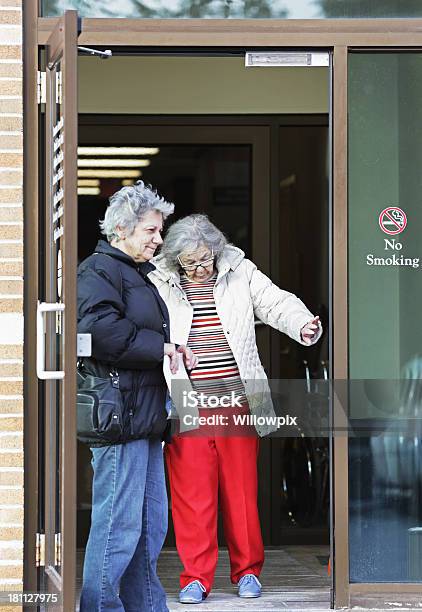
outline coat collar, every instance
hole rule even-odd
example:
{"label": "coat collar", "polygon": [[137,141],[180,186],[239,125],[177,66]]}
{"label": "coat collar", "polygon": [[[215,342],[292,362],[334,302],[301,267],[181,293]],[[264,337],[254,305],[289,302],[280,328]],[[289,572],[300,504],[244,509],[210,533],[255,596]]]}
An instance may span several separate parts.
{"label": "coat collar", "polygon": [[[216,283],[230,270],[235,270],[244,258],[245,254],[241,249],[232,245],[226,245],[216,264],[218,274]],[[157,275],[162,280],[166,282],[172,280],[178,284],[180,283],[180,275],[178,271],[169,270],[164,257],[160,254],[152,259],[151,262],[155,267],[155,271],[153,271],[153,275]]]}
{"label": "coat collar", "polygon": [[105,254],[109,256],[119,260],[135,268],[143,275],[147,275],[155,269],[154,265],[149,261],[144,262],[140,263],[135,262],[132,258],[122,251],[112,246],[107,242],[103,240],[99,240],[95,249],[95,253]]}

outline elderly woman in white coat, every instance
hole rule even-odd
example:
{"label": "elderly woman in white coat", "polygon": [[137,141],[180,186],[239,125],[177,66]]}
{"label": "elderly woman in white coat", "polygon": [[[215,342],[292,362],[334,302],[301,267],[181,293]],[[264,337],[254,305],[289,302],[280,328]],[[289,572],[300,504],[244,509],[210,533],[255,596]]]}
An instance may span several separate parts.
{"label": "elderly woman in white coat", "polygon": [[[256,317],[304,345],[315,344],[322,332],[320,322],[295,295],[279,288],[250,261],[239,248],[229,244],[220,230],[204,215],[194,214],[181,219],[170,227],[163,244],[161,254],[153,260],[156,269],[150,274],[169,310],[173,342],[190,346],[198,359],[198,366],[189,373],[192,388],[203,398],[227,396],[233,392],[236,399],[235,411],[247,411],[262,416],[273,414],[267,379],[260,361],[256,344],[254,321]],[[181,590],[179,596],[181,603],[201,603],[209,593],[212,587],[218,557],[217,525],[218,499],[221,505],[225,535],[230,557],[232,583],[237,584],[239,597],[259,597],[261,593],[259,577],[264,561],[264,552],[257,506],[257,471],[258,439],[256,435],[214,435],[208,428],[202,435],[176,434],[165,450],[172,502],[172,512],[178,552],[184,568],[180,578]],[[257,428],[258,435],[265,435],[275,428],[265,424]],[[208,407],[207,401],[203,402],[204,412]]]}

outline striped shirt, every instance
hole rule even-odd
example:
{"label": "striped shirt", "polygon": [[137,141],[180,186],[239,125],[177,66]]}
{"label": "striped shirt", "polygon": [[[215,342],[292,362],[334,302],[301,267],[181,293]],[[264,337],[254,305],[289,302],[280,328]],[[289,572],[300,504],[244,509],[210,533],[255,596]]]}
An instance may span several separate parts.
{"label": "striped shirt", "polygon": [[193,308],[193,316],[191,328],[187,344],[198,358],[199,362],[197,367],[189,373],[193,389],[198,393],[204,393],[207,397],[211,395],[218,397],[229,395],[233,391],[244,405],[247,401],[237,364],[226,338],[216,307],[213,291],[217,276],[216,272],[209,280],[203,283],[198,283],[188,280],[185,276],[181,276],[181,286],[185,293],[189,302]]}

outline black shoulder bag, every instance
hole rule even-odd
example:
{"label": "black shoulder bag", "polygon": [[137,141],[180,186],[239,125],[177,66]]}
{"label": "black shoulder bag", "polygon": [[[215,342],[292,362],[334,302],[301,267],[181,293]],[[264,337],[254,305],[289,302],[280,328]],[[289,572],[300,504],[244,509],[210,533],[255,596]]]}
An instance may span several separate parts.
{"label": "black shoulder bag", "polygon": [[[82,358],[77,361],[77,436],[80,441],[91,445],[112,444],[118,442],[123,432],[123,410],[119,376],[118,371],[110,366],[109,376],[105,378],[95,376],[86,371]],[[123,293],[123,283],[120,269],[120,292],[121,298]]]}
{"label": "black shoulder bag", "polygon": [[114,370],[110,372],[109,377],[103,378],[91,375],[84,370],[83,364],[79,363],[77,370],[77,432],[79,440],[92,445],[96,441],[106,443],[114,443],[118,442],[123,430],[122,419],[122,402],[118,372]]}

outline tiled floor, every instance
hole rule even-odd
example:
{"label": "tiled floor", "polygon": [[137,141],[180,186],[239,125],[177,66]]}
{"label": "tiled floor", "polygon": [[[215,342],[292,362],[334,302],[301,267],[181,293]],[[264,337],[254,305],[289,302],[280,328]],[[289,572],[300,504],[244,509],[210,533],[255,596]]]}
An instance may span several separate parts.
{"label": "tiled floor", "polygon": [[[242,600],[237,597],[236,591],[229,579],[229,567],[227,551],[220,548],[219,561],[213,590],[210,595],[198,608],[204,612],[324,612],[330,612],[330,579],[327,573],[328,546],[284,546],[280,548],[266,548],[266,560],[261,578],[263,585],[263,593],[261,598],[257,599]],[[341,612],[357,612],[362,610],[366,612],[417,611],[422,612],[422,597],[391,593],[382,597],[376,595],[359,597],[354,597],[350,608],[343,608]],[[178,589],[178,576],[181,566],[176,551],[172,549],[164,549],[160,557],[159,566],[159,574],[168,596],[168,607],[171,612],[194,612],[198,607],[179,604],[177,599]],[[80,592],[83,557],[83,551],[78,554],[78,592]]]}
{"label": "tiled floor", "polygon": [[[219,560],[214,587],[210,595],[200,608],[207,612],[219,612],[248,610],[248,612],[283,611],[328,610],[330,605],[330,579],[327,574],[328,546],[287,546],[280,548],[266,548],[266,560],[261,578],[263,586],[263,596],[255,600],[242,600],[238,598],[236,590],[230,582],[228,553],[225,549],[220,549]],[[159,574],[168,596],[168,607],[173,612],[192,612],[192,606],[184,606],[178,603],[177,596],[179,588],[178,577],[181,567],[177,552],[173,549],[164,549],[160,557],[159,564]],[[78,567],[80,576],[83,557],[81,552]]]}
{"label": "tiled floor", "polygon": [[[204,611],[234,611],[248,610],[248,612],[288,610],[328,610],[330,601],[330,580],[327,574],[328,548],[324,546],[300,547],[287,546],[282,548],[266,548],[266,561],[260,579],[263,585],[263,596],[255,600],[243,600],[238,598],[236,589],[229,581],[229,563],[227,551],[221,548],[214,587],[210,595],[201,607]],[[168,606],[171,611],[183,612],[192,608],[179,604],[177,600],[178,586],[176,579],[180,566],[176,553],[172,551],[165,551],[160,560],[160,575],[168,596]]]}

